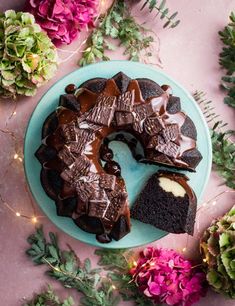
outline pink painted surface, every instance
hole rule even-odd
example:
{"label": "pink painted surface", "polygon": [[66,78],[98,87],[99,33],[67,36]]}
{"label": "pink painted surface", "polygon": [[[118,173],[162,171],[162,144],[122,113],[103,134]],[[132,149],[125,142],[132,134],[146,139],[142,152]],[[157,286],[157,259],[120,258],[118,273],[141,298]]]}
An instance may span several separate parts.
{"label": "pink painted surface", "polygon": [[[230,128],[235,129],[235,111],[223,104],[223,93],[219,88],[219,83],[222,73],[218,64],[218,55],[222,46],[216,33],[227,24],[229,14],[235,7],[235,0],[197,0],[192,1],[182,0],[174,1],[168,0],[168,5],[172,12],[178,10],[181,21],[180,25],[174,30],[163,30],[159,19],[151,20],[148,24],[157,34],[161,42],[160,55],[163,65],[163,70],[192,92],[197,89],[206,91],[209,98],[213,100],[216,110],[228,124]],[[56,290],[63,295],[67,294],[60,284],[51,281],[44,273],[46,267],[35,267],[25,254],[25,249],[27,248],[26,237],[34,231],[33,225],[23,219],[15,217],[6,207],[0,205],[0,305],[9,306],[21,305],[23,297],[30,298],[33,292],[38,292],[47,283],[53,283]],[[19,161],[12,159],[14,152],[14,145],[8,136],[0,133],[0,191],[2,195],[12,206],[15,210],[23,212],[28,215],[32,215],[32,207],[25,189],[25,183],[22,165]],[[17,105],[17,114],[9,121],[8,126],[10,130],[14,130],[18,139],[20,140],[19,147],[21,151],[26,126],[30,116],[41,97],[51,85],[66,74],[78,68],[77,63],[79,53],[69,61],[60,65],[57,75],[45,86],[39,89],[37,95],[32,98],[21,98]],[[203,229],[208,226],[213,218],[219,216],[228,210],[235,201],[234,194],[227,193],[220,200],[217,205],[207,209],[202,209],[198,217],[195,237],[188,239],[186,255],[197,258],[198,254],[198,238]],[[77,252],[81,258],[89,257],[95,265],[97,258],[93,255],[94,248],[79,242],[60,231],[45,217],[42,222],[46,233],[50,230],[57,232],[62,245],[69,243]],[[180,251],[186,245],[187,235],[170,235],[154,243],[155,246],[170,247]],[[216,173],[212,171],[209,183],[204,194],[204,202],[220,192],[227,189]],[[234,301],[226,299],[210,291],[197,305],[204,306],[234,306]],[[13,108],[13,104],[9,101],[3,101],[0,105],[0,127],[4,128],[5,123]],[[19,0],[1,0],[0,5],[0,10],[11,9],[20,9],[25,1]],[[112,59],[123,59],[122,50],[118,50],[112,55]],[[84,38],[82,38],[68,47],[63,49],[75,50]],[[77,300],[79,295],[74,291],[66,291]],[[142,13],[141,20],[150,20],[149,16]],[[121,305],[133,305],[125,302]],[[42,214],[38,208],[37,213]]]}

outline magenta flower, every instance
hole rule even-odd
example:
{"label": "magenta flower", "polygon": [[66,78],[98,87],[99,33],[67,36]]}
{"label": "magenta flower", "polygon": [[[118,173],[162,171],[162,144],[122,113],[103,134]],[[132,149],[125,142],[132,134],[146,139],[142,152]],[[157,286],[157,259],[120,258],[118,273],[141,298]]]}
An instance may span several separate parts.
{"label": "magenta flower", "polygon": [[26,0],[26,5],[25,7],[27,11],[34,15],[36,22],[40,24],[41,28],[46,31],[48,35],[51,39],[53,43],[57,46],[61,44],[69,44],[77,37],[79,32],[83,28],[87,26],[93,26],[94,17],[97,17],[98,0]]}
{"label": "magenta flower", "polygon": [[190,306],[199,300],[201,296],[204,296],[206,292],[206,278],[204,273],[192,267],[192,263],[179,254],[172,250],[160,249],[155,249],[151,247],[148,247],[141,252],[136,267],[131,269],[130,272],[136,284],[141,292],[142,292],[156,303],[165,303],[169,305],[182,306]]}

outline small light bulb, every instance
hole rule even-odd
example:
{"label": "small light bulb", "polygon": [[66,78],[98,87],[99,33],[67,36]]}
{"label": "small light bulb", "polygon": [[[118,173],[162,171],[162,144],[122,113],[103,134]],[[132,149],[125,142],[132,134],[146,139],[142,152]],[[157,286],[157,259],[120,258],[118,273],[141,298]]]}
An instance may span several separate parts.
{"label": "small light bulb", "polygon": [[185,246],[182,250],[184,252],[187,250]]}
{"label": "small light bulb", "polygon": [[16,115],[16,111],[15,112],[14,110],[13,115]]}
{"label": "small light bulb", "polygon": [[33,223],[37,223],[37,221],[38,221],[36,217],[32,217],[32,221]]}
{"label": "small light bulb", "polygon": [[112,285],[112,289],[116,290],[117,289],[116,286]]}
{"label": "small light bulb", "polygon": [[22,215],[18,212],[16,212],[16,216],[19,217]]}
{"label": "small light bulb", "polygon": [[18,160],[21,162],[24,160],[20,157],[18,157]]}
{"label": "small light bulb", "polygon": [[17,159],[19,156],[16,152],[14,155],[14,159]]}
{"label": "small light bulb", "polygon": [[213,201],[212,205],[215,206],[217,202],[218,201]]}
{"label": "small light bulb", "polygon": [[204,257],[203,262],[207,262],[206,257],[205,259]]}

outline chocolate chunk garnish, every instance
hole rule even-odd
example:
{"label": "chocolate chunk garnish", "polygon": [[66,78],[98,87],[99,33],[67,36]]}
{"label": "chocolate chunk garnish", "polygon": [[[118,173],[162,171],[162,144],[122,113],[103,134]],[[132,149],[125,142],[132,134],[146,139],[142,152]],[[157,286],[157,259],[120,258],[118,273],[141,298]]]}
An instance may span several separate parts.
{"label": "chocolate chunk garnish", "polygon": [[85,149],[86,145],[93,141],[95,137],[95,135],[92,131],[84,129],[84,130],[82,129],[77,131],[77,141],[73,141],[68,144],[68,148],[69,147],[71,152],[78,155],[82,153]]}
{"label": "chocolate chunk garnish", "polygon": [[63,146],[65,147],[60,151],[59,150],[58,157],[68,166],[69,166],[74,163],[75,159],[71,152],[67,146]]}
{"label": "chocolate chunk garnish", "polygon": [[77,206],[77,198],[75,197],[73,198],[69,198],[62,200],[57,200],[56,203],[57,213],[59,216],[72,217],[73,213],[75,210]]}
{"label": "chocolate chunk garnish", "polygon": [[170,96],[168,100],[167,107],[167,112],[171,113],[169,114],[174,114],[181,111],[181,106],[180,99],[179,97],[171,96]]}
{"label": "chocolate chunk garnish", "polygon": [[112,240],[108,234],[103,234],[99,235],[96,235],[96,240],[97,238],[98,242],[103,243],[108,243],[112,241]]}
{"label": "chocolate chunk garnish", "polygon": [[[94,132],[99,130],[103,127],[101,125],[95,124],[91,122],[86,121],[85,118],[86,117],[82,118],[78,118],[78,125],[80,129],[85,129],[90,130]],[[81,119],[81,121],[79,120]]]}
{"label": "chocolate chunk garnish", "polygon": [[62,135],[64,138],[66,143],[68,143],[72,141],[77,141],[77,134],[75,128],[75,124],[73,121],[72,123],[66,124],[61,126],[61,131]]}
{"label": "chocolate chunk garnish", "polygon": [[90,161],[84,156],[80,156],[74,163],[71,167],[66,169],[61,173],[61,177],[66,181],[70,182],[71,183],[76,183],[76,182],[79,178],[80,177],[88,174],[89,173],[90,165]]}
{"label": "chocolate chunk garnish", "polygon": [[128,125],[133,123],[133,117],[132,113],[128,112],[115,112],[115,117],[117,126],[123,126]]}
{"label": "chocolate chunk garnish", "polygon": [[103,173],[100,177],[100,183],[99,183],[101,188],[107,189],[109,190],[113,190],[115,189],[116,181],[116,177],[115,175],[111,175]]}
{"label": "chocolate chunk garnish", "polygon": [[118,163],[114,161],[109,161],[105,164],[104,169],[108,174],[111,174],[119,177],[121,174],[121,169]]}
{"label": "chocolate chunk garnish", "polygon": [[80,111],[80,104],[77,100],[76,96],[73,94],[65,94],[60,96],[59,105],[65,107],[74,111]]}
{"label": "chocolate chunk garnish", "polygon": [[162,123],[158,117],[148,117],[144,122],[144,128],[145,132],[152,136],[158,134],[161,129],[163,128],[163,124]]}
{"label": "chocolate chunk garnish", "polygon": [[195,169],[196,167],[199,163],[201,161],[202,157],[201,153],[195,148],[191,150],[184,151],[181,157],[182,161],[186,162],[191,169]]}
{"label": "chocolate chunk garnish", "polygon": [[45,191],[46,191],[47,195],[53,199],[57,199],[63,184],[63,182],[58,172],[54,170],[50,169],[42,169],[41,172],[41,182],[43,186]]}
{"label": "chocolate chunk garnish", "polygon": [[186,117],[184,123],[181,128],[181,133],[185,136],[189,137],[195,140],[197,140],[197,133],[196,128],[192,120],[187,116]]}
{"label": "chocolate chunk garnish", "polygon": [[86,120],[89,121],[99,124],[107,126],[110,126],[111,122],[113,118],[115,109],[116,101],[116,97],[114,96],[108,96],[100,95],[97,100],[96,105],[89,112],[87,117]]}
{"label": "chocolate chunk garnish", "polygon": [[79,88],[85,88],[95,93],[99,93],[103,91],[105,87],[107,79],[103,78],[95,78],[87,81],[80,85]]}
{"label": "chocolate chunk garnish", "polygon": [[110,235],[113,238],[117,241],[124,237],[124,236],[130,232],[130,225],[128,223],[127,218],[123,215],[121,215],[113,227],[111,232]]}
{"label": "chocolate chunk garnish", "polygon": [[120,72],[113,77],[113,78],[120,91],[123,93],[127,91],[128,86],[131,79],[126,75],[122,72]]}
{"label": "chocolate chunk garnish", "polygon": [[58,119],[56,113],[57,112],[52,112],[46,119],[43,125],[42,130],[42,139],[44,138],[55,131],[58,126]]}
{"label": "chocolate chunk garnish", "polygon": [[99,199],[95,200],[90,200],[89,203],[89,208],[88,215],[92,217],[97,217],[103,219],[105,216],[107,208],[109,204],[106,199],[102,199],[98,200]]}
{"label": "chocolate chunk garnish", "polygon": [[146,78],[137,78],[136,81],[137,79],[142,95],[144,99],[145,100],[151,97],[155,96],[159,96],[164,92],[163,90],[158,84],[151,80]]}
{"label": "chocolate chunk garnish", "polygon": [[168,165],[172,165],[174,164],[168,156],[160,152],[158,152],[155,150],[149,150],[146,155],[146,160],[141,160],[141,162],[146,163],[144,162],[148,162],[149,159],[151,162],[162,163]]}
{"label": "chocolate chunk garnish", "polygon": [[73,221],[83,230],[89,233],[98,234],[100,234],[104,233],[104,228],[102,223],[100,219],[95,217],[91,217],[87,215],[83,215]]}
{"label": "chocolate chunk garnish", "polygon": [[165,141],[163,137],[159,135],[158,135],[151,137],[149,143],[147,144],[147,148],[155,148],[160,145],[165,145],[166,142]]}
{"label": "chocolate chunk garnish", "polygon": [[76,183],[76,188],[78,196],[81,200],[81,201],[86,202],[90,199],[95,191],[95,184],[89,183],[87,183],[82,180],[77,180]]}
{"label": "chocolate chunk garnish", "polygon": [[169,156],[175,158],[178,156],[180,150],[180,146],[176,144],[175,143],[170,141],[170,142],[167,143],[162,145],[163,144],[158,144],[155,148],[156,150]]}
{"label": "chocolate chunk garnish", "polygon": [[42,144],[38,149],[35,154],[35,155],[40,162],[42,164],[47,161],[51,160],[55,158],[57,154],[57,152],[54,148],[47,146],[46,146]]}
{"label": "chocolate chunk garnish", "polygon": [[162,130],[162,134],[161,132],[163,139],[164,137],[165,142],[173,141],[177,139],[179,135],[179,129],[178,124],[169,124],[171,125],[166,125],[164,129]]}
{"label": "chocolate chunk garnish", "polygon": [[118,95],[116,106],[116,110],[119,111],[131,112],[133,110],[134,98],[135,98],[134,94],[134,90],[130,91],[128,91],[124,93],[119,96]]}
{"label": "chocolate chunk garnish", "polygon": [[134,105],[133,110],[134,121],[133,125],[133,129],[140,133],[144,132],[143,131],[143,128],[144,122],[147,118],[153,114],[153,110],[151,104],[136,104],[138,105]]}
{"label": "chocolate chunk garnish", "polygon": [[171,86],[167,85],[162,85],[161,88],[166,92],[167,92],[168,95],[172,95],[172,90]]}

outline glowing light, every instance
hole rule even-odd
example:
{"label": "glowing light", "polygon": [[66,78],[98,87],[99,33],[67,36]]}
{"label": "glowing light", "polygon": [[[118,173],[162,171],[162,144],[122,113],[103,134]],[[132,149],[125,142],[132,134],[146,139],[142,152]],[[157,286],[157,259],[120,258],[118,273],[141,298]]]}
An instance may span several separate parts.
{"label": "glowing light", "polygon": [[18,160],[21,162],[24,160],[20,157],[18,157]]}
{"label": "glowing light", "polygon": [[137,262],[135,261],[133,261],[133,266],[137,267],[135,266],[137,266]]}
{"label": "glowing light", "polygon": [[16,111],[15,112],[14,110],[13,115],[16,115]]}
{"label": "glowing light", "polygon": [[33,223],[37,223],[37,221],[38,221],[36,217],[33,217],[32,220]]}
{"label": "glowing light", "polygon": [[187,250],[185,246],[182,250],[184,252]]}
{"label": "glowing light", "polygon": [[18,212],[16,212],[16,216],[19,217],[22,215]]}
{"label": "glowing light", "polygon": [[112,285],[112,289],[116,290],[117,289],[116,286]]}
{"label": "glowing light", "polygon": [[204,257],[203,262],[207,262],[206,257],[205,259]]}
{"label": "glowing light", "polygon": [[216,205],[217,201],[213,201],[212,204],[214,207]]}
{"label": "glowing light", "polygon": [[14,155],[14,159],[18,159],[19,156],[16,152]]}

